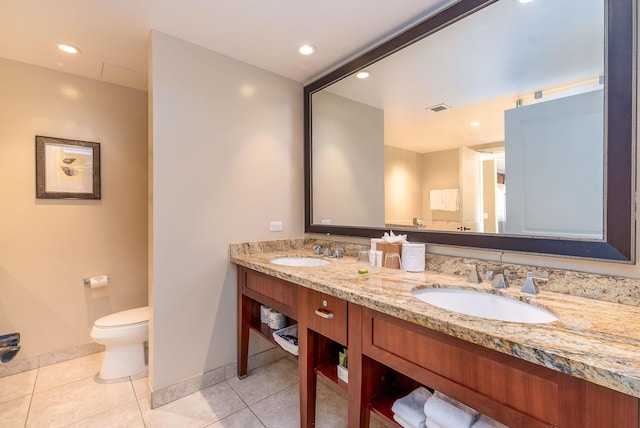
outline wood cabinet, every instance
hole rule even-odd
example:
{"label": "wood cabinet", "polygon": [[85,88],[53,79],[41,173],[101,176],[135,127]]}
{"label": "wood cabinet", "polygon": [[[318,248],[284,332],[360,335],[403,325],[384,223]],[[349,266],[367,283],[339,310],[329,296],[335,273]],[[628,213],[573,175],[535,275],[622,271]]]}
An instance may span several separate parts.
{"label": "wood cabinet", "polygon": [[314,331],[346,347],[347,345],[347,302],[339,298],[322,293],[309,289],[301,288],[299,295],[300,297],[300,303],[299,310],[304,311],[304,315],[300,317],[305,327]]}
{"label": "wood cabinet", "polygon": [[298,296],[298,285],[261,273],[239,266],[237,267],[238,314],[237,374],[239,378],[246,377],[248,369],[249,331],[252,329],[269,341],[278,346],[272,336],[272,330],[260,321],[260,305],[266,305],[288,317],[288,324],[295,324],[297,318]]}
{"label": "wood cabinet", "polygon": [[[314,427],[317,377],[322,376],[330,380],[331,384],[348,395],[349,411],[349,427],[368,428],[371,410],[394,424],[390,408],[394,400],[419,385],[440,391],[511,427],[556,427],[581,428],[614,427],[618,428],[639,427],[640,410],[637,398],[464,341],[338,298],[239,266],[238,271],[238,377],[244,377],[247,372],[248,342],[250,328],[273,342],[270,329],[260,323],[260,304],[265,304],[290,317],[292,323],[298,322],[301,427]],[[337,353],[345,347],[349,350],[349,384],[338,379],[336,372]]]}

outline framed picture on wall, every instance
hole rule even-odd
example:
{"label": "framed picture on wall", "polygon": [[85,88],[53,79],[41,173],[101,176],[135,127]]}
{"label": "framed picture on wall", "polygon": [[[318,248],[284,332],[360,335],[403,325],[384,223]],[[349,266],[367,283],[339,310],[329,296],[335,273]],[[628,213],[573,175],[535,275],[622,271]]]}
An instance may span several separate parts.
{"label": "framed picture on wall", "polygon": [[100,143],[41,136],[36,136],[36,198],[41,199],[101,199],[100,160]]}

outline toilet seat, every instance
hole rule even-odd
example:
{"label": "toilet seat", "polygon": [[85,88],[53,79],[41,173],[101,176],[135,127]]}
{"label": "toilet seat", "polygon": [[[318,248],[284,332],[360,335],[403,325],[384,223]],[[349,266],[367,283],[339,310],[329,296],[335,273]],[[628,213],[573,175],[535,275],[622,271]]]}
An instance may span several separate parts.
{"label": "toilet seat", "polygon": [[113,328],[139,325],[148,323],[149,319],[149,307],[145,306],[115,313],[105,316],[96,320],[94,324],[94,328]]}

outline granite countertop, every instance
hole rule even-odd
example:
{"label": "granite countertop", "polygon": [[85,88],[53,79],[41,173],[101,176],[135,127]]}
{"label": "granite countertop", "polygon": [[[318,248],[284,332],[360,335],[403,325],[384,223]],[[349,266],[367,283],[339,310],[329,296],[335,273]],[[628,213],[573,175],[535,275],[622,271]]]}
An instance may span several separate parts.
{"label": "granite countertop", "polygon": [[[431,272],[411,273],[395,269],[369,267],[369,274],[358,274],[358,266],[354,257],[330,258],[329,265],[314,267],[292,267],[276,265],[268,261],[273,258],[284,256],[317,256],[308,250],[294,249],[282,251],[270,251],[258,254],[232,254],[231,261],[239,265],[283,279],[302,286],[325,293],[470,342],[640,398],[640,308],[553,292],[542,290],[535,296],[523,295],[516,286],[503,290],[495,290],[487,283],[475,285],[466,282],[464,277]],[[420,301],[411,294],[413,288],[443,287],[481,290],[528,302],[552,311],[559,320],[546,324],[528,324],[490,320],[444,310]]]}

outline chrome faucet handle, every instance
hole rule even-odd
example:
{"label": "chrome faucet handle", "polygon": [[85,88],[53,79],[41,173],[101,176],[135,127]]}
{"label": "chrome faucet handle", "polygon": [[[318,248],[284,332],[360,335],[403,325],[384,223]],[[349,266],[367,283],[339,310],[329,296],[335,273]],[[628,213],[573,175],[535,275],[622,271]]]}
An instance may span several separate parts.
{"label": "chrome faucet handle", "polygon": [[322,254],[322,245],[320,244],[315,244],[313,247],[313,249],[314,253],[319,255]]}
{"label": "chrome faucet handle", "polygon": [[486,280],[490,281],[494,280],[496,275],[500,274],[504,274],[504,268],[502,267],[496,267],[498,268],[487,269],[486,274],[487,272]]}
{"label": "chrome faucet handle", "polygon": [[471,271],[467,279],[467,282],[478,284],[482,283],[482,280],[480,275],[478,272],[477,265],[475,264],[465,264],[465,266],[470,267]]}
{"label": "chrome faucet handle", "polygon": [[539,293],[537,285],[537,281],[548,281],[549,275],[544,273],[536,272],[528,272],[527,277],[523,286],[520,291],[524,293],[534,294],[534,295]]}
{"label": "chrome faucet handle", "polygon": [[496,289],[504,289],[509,287],[506,276],[505,277],[504,271],[499,272],[501,273],[496,273],[495,276],[492,281],[492,287]]}
{"label": "chrome faucet handle", "polygon": [[337,258],[342,258],[344,255],[344,249],[342,248],[336,248],[334,252],[334,257]]}

